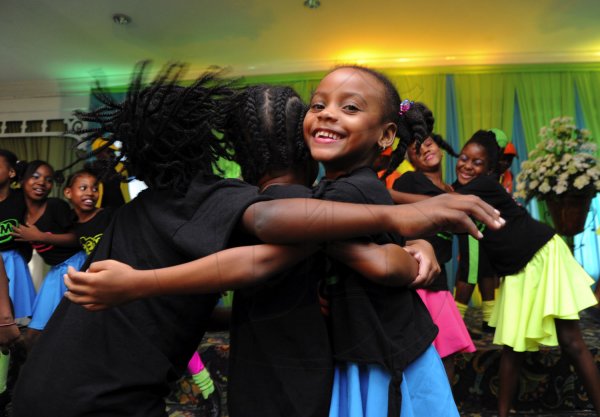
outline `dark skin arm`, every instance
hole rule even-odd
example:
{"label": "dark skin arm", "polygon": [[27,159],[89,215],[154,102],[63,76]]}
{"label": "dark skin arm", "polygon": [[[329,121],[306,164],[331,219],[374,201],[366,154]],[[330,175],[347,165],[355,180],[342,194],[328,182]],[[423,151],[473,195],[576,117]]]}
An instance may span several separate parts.
{"label": "dark skin arm", "polygon": [[433,234],[439,231],[448,231],[456,233],[469,233],[477,238],[481,238],[481,233],[469,216],[473,216],[494,230],[502,227],[504,221],[499,217],[499,212],[478,197],[467,195],[444,194],[439,196],[428,198],[416,203],[393,206],[352,204],[310,199],[286,199],[255,203],[246,210],[242,218],[242,226],[249,233],[268,243],[291,244],[301,242],[317,242],[348,239],[353,237],[388,232],[395,232],[408,238],[416,238]]}
{"label": "dark skin arm", "polygon": [[394,203],[397,204],[406,204],[415,203],[423,200],[430,197],[424,195],[408,193],[397,191],[392,189],[388,189]]}
{"label": "dark skin arm", "polygon": [[151,270],[137,270],[118,261],[106,260],[92,263],[86,272],[77,271],[70,267],[64,278],[68,290],[64,295],[75,303],[84,305],[88,310],[99,310],[137,299],[161,295],[195,293],[218,293],[230,289],[241,288],[261,281],[292,266],[317,250],[317,246],[311,245],[288,246],[262,244],[227,249],[193,261],[175,266]]}
{"label": "dark skin arm", "polygon": [[5,352],[16,342],[20,340],[21,335],[16,323],[12,312],[9,294],[8,279],[4,265],[3,259],[0,255],[0,336],[0,349]]}
{"label": "dark skin arm", "polygon": [[345,264],[358,272],[364,277],[379,284],[387,286],[407,286],[413,283],[419,272],[419,264],[416,259],[400,246],[392,243],[388,244],[340,242],[334,242],[327,245],[326,252],[329,256]]}
{"label": "dark skin arm", "polygon": [[21,225],[14,227],[12,234],[15,238],[15,241],[38,242],[56,246],[71,247],[75,247],[79,246],[76,235],[73,233],[55,234],[42,232],[34,225],[25,224],[27,225]]}

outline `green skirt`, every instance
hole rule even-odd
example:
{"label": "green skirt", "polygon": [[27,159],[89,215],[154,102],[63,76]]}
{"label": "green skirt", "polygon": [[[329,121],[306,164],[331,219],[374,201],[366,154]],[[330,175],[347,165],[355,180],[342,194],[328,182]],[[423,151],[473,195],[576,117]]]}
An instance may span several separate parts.
{"label": "green skirt", "polygon": [[519,352],[539,350],[539,345],[558,346],[555,319],[578,320],[580,311],[598,303],[590,286],[595,282],[577,262],[560,236],[556,235],[541,248],[524,268],[516,274],[507,276],[501,282],[496,303],[488,325],[495,327],[494,344],[509,346]]}

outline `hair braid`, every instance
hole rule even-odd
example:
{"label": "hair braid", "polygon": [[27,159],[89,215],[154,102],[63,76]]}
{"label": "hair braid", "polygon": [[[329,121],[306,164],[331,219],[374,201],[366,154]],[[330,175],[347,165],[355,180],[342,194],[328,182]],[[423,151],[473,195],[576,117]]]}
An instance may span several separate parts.
{"label": "hair braid", "polygon": [[91,141],[101,136],[108,142],[104,148],[118,140],[122,142],[122,154],[115,162],[123,162],[130,173],[147,184],[150,188],[171,189],[178,193],[184,193],[197,173],[212,175],[218,158],[230,158],[231,145],[218,139],[214,132],[222,130],[225,109],[223,99],[232,95],[231,82],[220,79],[221,71],[209,70],[188,87],[178,85],[185,71],[185,65],[176,63],[167,65],[149,85],[145,87],[144,78],[149,62],[145,61],[137,65],[124,101],[118,104],[99,83],[94,95],[102,104],[101,108],[87,112],[79,111],[74,113],[79,120],[96,123],[99,127],[72,132],[83,136],[83,141]]}
{"label": "hair braid", "polygon": [[442,136],[438,134],[432,134],[431,136],[435,143],[448,154],[454,157],[458,157],[459,156],[450,144],[444,140]]}
{"label": "hair braid", "polygon": [[242,175],[247,182],[257,184],[260,179],[271,170],[288,169],[297,162],[307,161],[309,154],[303,139],[302,122],[306,108],[294,90],[289,87],[262,85],[253,85],[245,88],[234,98],[235,105],[229,117],[230,121],[225,130],[225,135],[235,146],[235,159],[242,169]]}

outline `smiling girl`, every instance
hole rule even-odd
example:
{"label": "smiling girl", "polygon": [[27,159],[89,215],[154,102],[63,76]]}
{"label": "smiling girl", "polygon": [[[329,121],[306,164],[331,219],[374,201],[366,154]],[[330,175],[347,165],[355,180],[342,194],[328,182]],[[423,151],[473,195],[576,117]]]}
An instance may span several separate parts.
{"label": "smiling girl", "polygon": [[66,199],[70,202],[77,217],[77,221],[74,225],[73,231],[76,235],[79,243],[87,255],[90,255],[96,246],[109,223],[113,212],[113,208],[97,208],[96,204],[99,198],[99,182],[97,176],[89,171],[85,170],[80,170],[71,175],[68,179],[63,192]]}
{"label": "smiling girl", "polygon": [[[441,272],[432,284],[425,288],[417,289],[418,295],[422,298],[430,313],[434,322],[439,328],[439,333],[434,342],[436,349],[441,356],[450,382],[454,380],[454,355],[458,352],[475,352],[475,347],[471,339],[448,286],[446,270],[444,264],[452,259],[452,249],[453,235],[448,233],[438,233],[427,237],[427,241],[432,244],[441,267]],[[452,187],[443,181],[442,175],[444,150],[448,155],[458,156],[449,144],[439,135],[432,133],[434,121],[432,112],[422,103],[414,103],[415,111],[420,111],[428,122],[428,128],[429,136],[419,145],[415,140],[409,145],[406,154],[411,165],[415,167],[415,171],[407,172],[394,182],[393,189],[400,192],[434,196],[453,191]]]}
{"label": "smiling girl", "polygon": [[29,346],[34,342],[38,334],[44,329],[47,322],[66,290],[62,278],[69,265],[77,269],[81,266],[85,259],[85,254],[79,249],[75,236],[72,232],[72,213],[67,203],[60,199],[48,197],[54,185],[54,170],[46,161],[36,160],[28,164],[23,177],[22,183],[27,209],[24,220],[24,224],[14,228],[13,235],[17,241],[28,241],[47,264],[52,266],[44,279],[36,297],[33,307],[32,318],[28,326],[27,339]]}
{"label": "smiling girl", "polygon": [[485,174],[494,170],[498,161],[499,147],[492,132],[478,131],[463,147],[456,166],[457,181],[454,188],[460,193],[477,195],[500,211],[507,222],[501,230],[488,230],[480,241],[481,248],[487,253],[491,265],[502,279],[498,298],[489,322],[490,326],[495,327],[494,344],[503,345],[500,367],[499,416],[504,417],[508,415],[518,384],[521,365],[526,351],[539,351],[540,345],[549,346],[560,345],[562,352],[568,356],[581,380],[598,415],[600,415],[600,376],[593,357],[583,340],[578,321],[579,311],[598,303],[590,287],[594,282],[576,261],[567,246],[551,227],[533,219],[523,207],[518,205],[493,176]]}
{"label": "smiling girl", "polygon": [[[334,357],[337,362],[330,416],[419,416],[423,415],[458,416],[443,365],[432,343],[438,331],[423,303],[415,291],[406,287],[390,288],[371,283],[344,265],[334,262],[328,288],[331,322],[330,328]],[[351,66],[338,68],[329,73],[320,83],[312,97],[309,110],[304,122],[305,138],[314,159],[322,163],[325,168],[325,176],[315,194],[319,198],[346,202],[393,205],[393,200],[371,166],[382,150],[391,146],[397,134],[403,142],[416,140],[420,144],[427,135],[426,121],[416,112],[402,109],[400,97],[391,82],[380,73],[367,68]],[[378,243],[404,242],[399,235],[378,233],[361,239]]]}

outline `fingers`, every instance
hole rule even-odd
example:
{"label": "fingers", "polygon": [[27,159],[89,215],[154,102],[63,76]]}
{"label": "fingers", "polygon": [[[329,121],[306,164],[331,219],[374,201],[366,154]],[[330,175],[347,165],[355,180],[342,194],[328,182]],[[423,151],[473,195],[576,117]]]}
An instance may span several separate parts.
{"label": "fingers", "polygon": [[104,260],[100,261],[94,262],[89,266],[88,271],[91,272],[97,272],[105,270],[120,263],[116,261],[112,260]]}
{"label": "fingers", "polygon": [[110,308],[110,306],[106,304],[94,302],[94,298],[86,295],[80,295],[73,292],[69,290],[65,292],[64,296],[72,302],[80,305],[86,309],[90,311],[99,311],[104,310]]}

